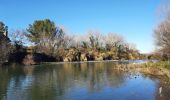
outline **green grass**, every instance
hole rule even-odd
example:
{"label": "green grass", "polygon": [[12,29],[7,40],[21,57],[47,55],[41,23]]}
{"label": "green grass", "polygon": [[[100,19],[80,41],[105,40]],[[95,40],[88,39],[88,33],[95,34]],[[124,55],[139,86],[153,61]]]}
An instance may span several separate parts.
{"label": "green grass", "polygon": [[151,62],[150,62],[143,64],[145,68],[146,67],[155,67],[162,68],[160,67],[165,68],[170,70],[170,61],[160,61],[155,63]]}

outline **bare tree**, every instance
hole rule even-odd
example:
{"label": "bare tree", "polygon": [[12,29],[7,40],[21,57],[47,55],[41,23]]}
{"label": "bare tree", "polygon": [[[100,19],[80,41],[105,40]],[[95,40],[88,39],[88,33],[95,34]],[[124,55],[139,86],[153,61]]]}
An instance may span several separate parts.
{"label": "bare tree", "polygon": [[159,48],[160,49],[161,49],[165,52],[169,52],[170,54],[170,13],[167,18],[162,22],[160,24],[154,31],[155,42],[156,44]]}
{"label": "bare tree", "polygon": [[89,34],[89,43],[92,48],[97,48],[95,49],[103,47],[104,44],[103,37],[99,32],[95,31],[89,31],[88,36]]}
{"label": "bare tree", "polygon": [[128,43],[126,44],[128,48],[128,49],[136,51],[137,49],[136,44],[132,43]]}
{"label": "bare tree", "polygon": [[105,41],[105,46],[107,49],[111,49],[113,47],[118,47],[120,45],[124,45],[125,44],[125,40],[124,40],[123,36],[119,35],[115,33],[110,33],[106,35],[104,39]]}
{"label": "bare tree", "polygon": [[27,35],[27,32],[24,30],[13,30],[15,31],[12,31],[9,33],[9,37],[11,41],[11,42],[13,45],[15,50],[18,51],[22,49],[23,49],[24,46],[28,46],[32,45],[30,41],[29,43],[29,41],[26,35]]}
{"label": "bare tree", "polygon": [[162,47],[162,48],[169,47],[170,47],[170,22],[166,21],[164,22],[162,22],[157,28],[156,30],[155,28],[154,34],[155,32],[155,36],[156,40],[155,38],[156,42],[156,45]]}
{"label": "bare tree", "polygon": [[63,48],[68,48],[73,47],[74,43],[74,37],[66,34],[64,37],[63,46]]}
{"label": "bare tree", "polygon": [[162,20],[160,21],[167,19],[169,17],[170,13],[170,1],[167,0],[167,1],[162,2],[159,6],[157,10],[158,19],[159,18]]}

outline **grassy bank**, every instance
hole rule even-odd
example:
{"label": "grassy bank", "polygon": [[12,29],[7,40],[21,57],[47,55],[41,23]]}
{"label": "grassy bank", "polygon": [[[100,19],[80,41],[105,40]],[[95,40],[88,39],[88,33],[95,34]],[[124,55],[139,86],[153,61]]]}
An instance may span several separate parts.
{"label": "grassy bank", "polygon": [[145,68],[146,67],[153,67],[160,68],[164,68],[170,71],[170,61],[161,61],[157,62],[154,62],[156,63],[150,62],[143,64]]}
{"label": "grassy bank", "polygon": [[143,73],[148,74],[159,76],[167,76],[168,80],[170,80],[170,62],[166,61],[168,62],[164,61],[159,61],[161,62],[149,62],[141,64],[132,64],[134,63],[128,64],[118,64],[115,68],[119,70],[126,71],[135,71]]}
{"label": "grassy bank", "polygon": [[[152,63],[154,62],[149,62],[142,65],[143,67],[150,68],[159,69],[159,71],[168,76],[170,80],[170,61],[158,61],[160,62]],[[155,74],[157,74],[156,71]]]}

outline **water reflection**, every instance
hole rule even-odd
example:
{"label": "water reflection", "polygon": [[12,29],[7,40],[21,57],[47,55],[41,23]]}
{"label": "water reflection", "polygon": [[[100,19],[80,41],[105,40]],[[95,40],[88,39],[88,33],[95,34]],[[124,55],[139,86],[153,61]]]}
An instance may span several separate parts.
{"label": "water reflection", "polygon": [[[80,100],[84,100],[105,99],[128,100],[126,99],[134,100],[138,99],[145,100],[152,100],[164,98],[168,98],[167,92],[166,92],[162,91],[162,97],[158,96],[159,94],[159,89],[160,85],[164,85],[158,78],[152,77],[148,75],[143,75],[139,73],[133,72],[135,73],[124,72],[114,69],[118,64],[111,62],[94,63],[71,63],[51,65],[31,66],[25,66],[27,67],[19,66],[14,66],[7,68],[0,68],[0,100],[22,100],[26,99],[35,100],[48,100],[46,99],[55,100]],[[170,90],[170,89],[166,87],[166,91]],[[161,88],[164,89],[164,87]]]}

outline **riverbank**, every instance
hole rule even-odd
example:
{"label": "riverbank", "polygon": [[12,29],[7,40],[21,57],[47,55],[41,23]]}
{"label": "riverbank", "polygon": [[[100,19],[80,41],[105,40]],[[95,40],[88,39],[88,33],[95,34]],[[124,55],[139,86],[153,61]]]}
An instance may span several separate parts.
{"label": "riverbank", "polygon": [[154,63],[150,62],[142,65],[145,67],[154,68],[160,69],[159,70],[164,73],[167,77],[169,77],[170,80],[170,62],[168,61],[159,61],[161,62],[156,62]]}
{"label": "riverbank", "polygon": [[159,62],[148,62],[140,64],[136,63],[126,64],[127,65],[121,64],[116,67],[116,69],[124,71],[135,71],[148,74],[160,76],[167,76],[170,81],[170,62],[165,61],[161,61]]}
{"label": "riverbank", "polygon": [[113,47],[108,50],[105,48],[101,50],[101,48],[79,48],[81,47],[60,48],[51,53],[43,52],[39,52],[36,47],[23,47],[18,50],[13,50],[13,52],[9,53],[9,55],[6,59],[6,60],[2,62],[2,64],[6,61],[9,63],[17,63],[27,65],[36,65],[45,62],[81,62],[94,61],[98,61],[117,60],[130,60],[141,59],[145,59],[147,58],[146,55],[142,54],[141,55],[138,51],[129,49],[130,48],[124,48],[124,49],[117,47]]}

